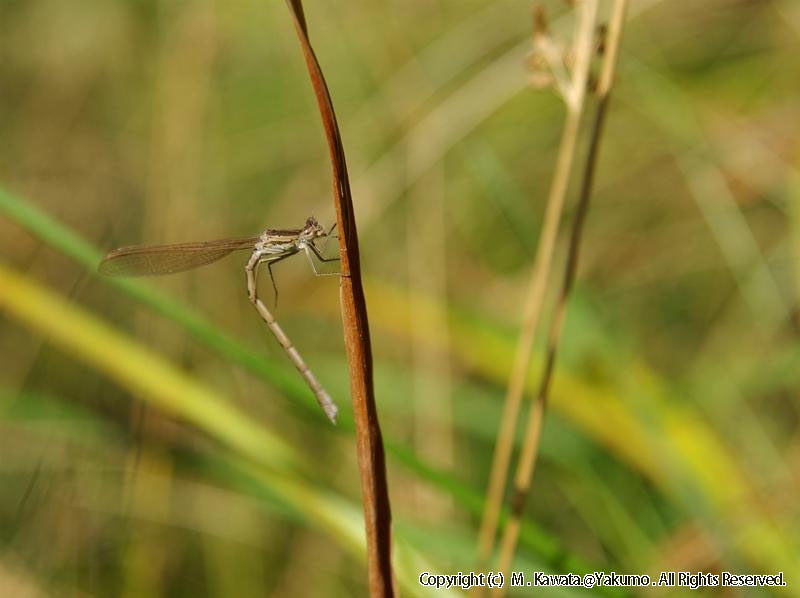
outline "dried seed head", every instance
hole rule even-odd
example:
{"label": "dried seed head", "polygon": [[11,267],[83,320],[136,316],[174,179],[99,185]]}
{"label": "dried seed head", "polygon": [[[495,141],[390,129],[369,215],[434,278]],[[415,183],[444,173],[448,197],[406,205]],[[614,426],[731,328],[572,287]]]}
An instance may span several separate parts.
{"label": "dried seed head", "polygon": [[554,78],[550,72],[538,70],[540,71],[532,71],[529,76],[529,83],[535,88],[540,89],[544,89],[552,86],[554,82]]}
{"label": "dried seed head", "polygon": [[536,88],[542,89],[548,87],[553,84],[554,79],[546,59],[543,56],[535,47],[526,57],[526,65],[529,71],[529,79],[531,84]]}

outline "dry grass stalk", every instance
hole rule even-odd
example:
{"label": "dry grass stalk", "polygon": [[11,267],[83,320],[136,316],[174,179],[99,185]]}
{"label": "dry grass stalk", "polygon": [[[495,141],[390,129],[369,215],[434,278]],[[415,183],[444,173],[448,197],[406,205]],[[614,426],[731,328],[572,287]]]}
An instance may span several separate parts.
{"label": "dry grass stalk", "polygon": [[492,553],[511,456],[514,434],[530,363],[532,346],[543,303],[547,280],[549,276],[559,224],[561,217],[576,146],[593,51],[597,0],[587,0],[581,3],[577,17],[577,29],[574,44],[576,61],[569,80],[561,74],[564,67],[563,54],[549,35],[541,12],[535,13],[534,58],[539,57],[548,65],[552,83],[561,94],[567,109],[556,165],[549,193],[542,232],[539,242],[524,310],[523,320],[503,409],[491,470],[486,502],[479,537],[479,570],[484,570]]}
{"label": "dry grass stalk", "polygon": [[349,180],[342,142],[332,103],[323,74],[310,43],[301,0],[287,0],[318,104],[329,148],[333,173],[334,198],[339,234],[341,281],[340,292],[345,343],[348,358],[356,435],[356,445],[361,482],[366,531],[369,584],[370,594],[373,598],[395,596],[395,590],[391,559],[391,515],[382,438],[374,396],[371,350],[366,307],[361,278],[357,235]]}
{"label": "dry grass stalk", "polygon": [[[607,35],[604,58],[597,88],[598,102],[590,138],[590,143],[581,183],[576,214],[570,234],[566,268],[553,320],[548,334],[547,349],[542,377],[534,405],[531,411],[519,463],[515,476],[511,518],[505,529],[501,545],[498,568],[507,576],[516,546],[522,514],[533,476],[538,450],[543,417],[549,393],[558,345],[564,322],[567,302],[571,293],[576,275],[584,222],[588,211],[600,141],[606,117],[610,94],[628,0],[615,0],[610,26]],[[494,593],[499,596],[505,594],[502,588]]]}

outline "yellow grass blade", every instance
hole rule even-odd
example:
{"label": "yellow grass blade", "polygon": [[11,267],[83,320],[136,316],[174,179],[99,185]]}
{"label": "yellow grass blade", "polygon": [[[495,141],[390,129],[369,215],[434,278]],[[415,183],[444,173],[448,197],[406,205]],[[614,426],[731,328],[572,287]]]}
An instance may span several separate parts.
{"label": "yellow grass blade", "polygon": [[83,309],[68,302],[0,263],[0,305],[15,318],[48,338],[76,358],[104,373],[138,397],[193,424],[217,439],[264,465],[281,470],[300,465],[300,457],[287,443],[266,428],[256,423],[225,400],[223,396],[198,382]]}

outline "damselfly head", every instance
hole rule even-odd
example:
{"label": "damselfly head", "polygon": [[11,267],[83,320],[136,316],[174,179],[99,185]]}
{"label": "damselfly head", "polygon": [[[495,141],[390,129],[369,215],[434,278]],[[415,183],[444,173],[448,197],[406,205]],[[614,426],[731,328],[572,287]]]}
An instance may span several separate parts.
{"label": "damselfly head", "polygon": [[311,240],[318,237],[323,237],[327,234],[324,228],[318,222],[313,216],[308,218],[300,234],[300,238],[303,240]]}

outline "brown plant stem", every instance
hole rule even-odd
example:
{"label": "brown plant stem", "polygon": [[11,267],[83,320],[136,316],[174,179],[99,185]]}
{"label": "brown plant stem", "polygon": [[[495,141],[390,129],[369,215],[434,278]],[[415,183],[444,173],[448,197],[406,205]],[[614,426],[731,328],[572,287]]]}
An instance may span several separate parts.
{"label": "brown plant stem", "polygon": [[[575,154],[592,54],[597,4],[596,0],[591,0],[581,5],[575,42],[576,61],[563,98],[567,109],[555,168],[549,194],[524,310],[523,321],[505,399],[491,468],[486,500],[478,539],[478,572],[486,569],[493,550],[513,445],[514,435],[530,364],[532,347],[552,262],[558,229]],[[476,586],[473,595],[481,595],[483,588]]]}
{"label": "brown plant stem", "polygon": [[301,0],[287,0],[318,104],[331,158],[335,205],[339,238],[341,278],[340,291],[345,346],[348,358],[356,437],[356,446],[360,476],[366,529],[368,576],[370,596],[374,598],[395,596],[391,557],[391,515],[382,438],[374,396],[371,348],[365,299],[362,286],[357,236],[350,185],[342,142],[330,95],[320,66],[310,43]]}
{"label": "brown plant stem", "polygon": [[[596,164],[610,97],[610,93],[626,11],[627,0],[615,0],[606,42],[606,52],[597,89],[598,102],[590,138],[590,143],[583,174],[575,217],[570,234],[569,245],[564,277],[554,316],[549,329],[544,369],[534,405],[530,412],[525,439],[515,477],[510,519],[505,529],[501,545],[498,567],[507,580],[517,542],[522,515],[533,477],[538,451],[543,418],[549,394],[557,351],[566,313],[566,307],[576,276],[584,224],[589,207]],[[495,596],[503,596],[506,588],[495,589]]]}

